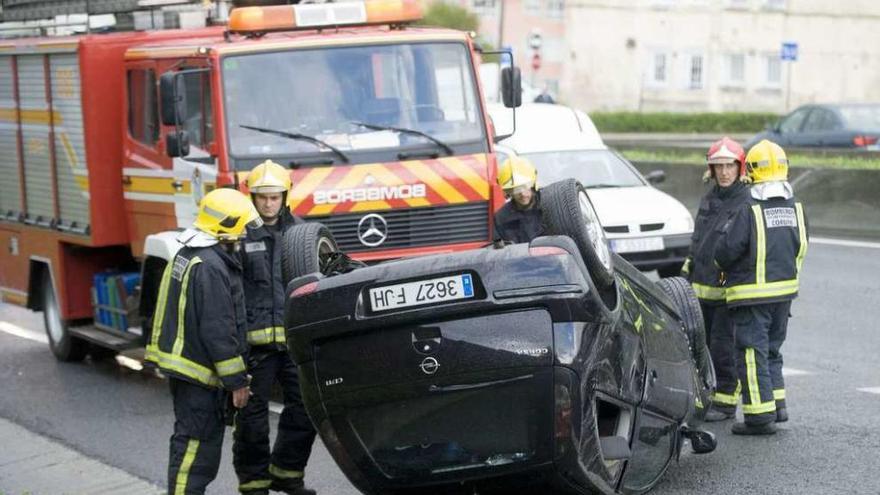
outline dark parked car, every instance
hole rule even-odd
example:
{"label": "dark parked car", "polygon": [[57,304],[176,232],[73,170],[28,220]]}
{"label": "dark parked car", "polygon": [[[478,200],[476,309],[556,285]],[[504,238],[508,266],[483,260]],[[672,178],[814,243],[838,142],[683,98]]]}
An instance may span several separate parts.
{"label": "dark parked car", "polygon": [[880,150],[880,103],[872,104],[834,104],[806,105],[798,108],[745,143],[747,149],[762,139],[768,139],[782,146],[801,147],[856,148],[868,150]]}
{"label": "dark parked car", "polygon": [[352,483],[365,494],[390,494],[541,493],[545,486],[561,493],[642,493],[655,485],[688,438],[695,452],[712,452],[715,437],[696,428],[709,406],[715,383],[698,302],[685,279],[670,278],[652,282],[622,258],[610,252],[586,191],[573,179],[543,187],[542,200],[548,234],[527,244],[493,244],[482,249],[395,261],[324,275],[345,264],[333,251],[331,234],[320,224],[299,225],[285,234],[285,277],[311,272],[290,281],[286,317],[288,343],[299,368],[304,403],[329,451]]}

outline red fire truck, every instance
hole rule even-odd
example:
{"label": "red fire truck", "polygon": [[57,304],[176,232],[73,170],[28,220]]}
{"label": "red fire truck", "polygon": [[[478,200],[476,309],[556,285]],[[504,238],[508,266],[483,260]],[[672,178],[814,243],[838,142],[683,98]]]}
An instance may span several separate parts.
{"label": "red fire truck", "polygon": [[[0,41],[0,293],[3,299],[43,312],[51,349],[60,360],[80,360],[92,349],[120,350],[143,345],[138,323],[152,315],[161,270],[177,249],[176,230],[190,225],[201,197],[214,187],[239,187],[255,165],[269,158],[290,168],[294,186],[288,201],[295,214],[328,224],[344,250],[365,261],[466,249],[490,241],[492,212],[504,201],[494,184],[493,132],[480,95],[475,47],[468,33],[409,26],[422,15],[415,0],[371,0],[354,2],[233,9],[226,27]],[[504,96],[510,106],[516,105],[518,72],[508,68]]]}

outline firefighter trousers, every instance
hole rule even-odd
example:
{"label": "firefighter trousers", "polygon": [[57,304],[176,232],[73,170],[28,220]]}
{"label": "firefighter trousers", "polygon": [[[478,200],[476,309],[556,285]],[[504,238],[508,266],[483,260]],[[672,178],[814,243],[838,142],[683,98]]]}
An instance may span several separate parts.
{"label": "firefighter trousers", "polygon": [[168,476],[168,495],[179,495],[203,494],[209,483],[214,480],[218,472],[225,426],[224,415],[226,392],[221,388],[214,389],[197,385],[170,376],[169,381],[173,400],[175,417],[174,432],[170,439],[170,446]]}
{"label": "firefighter trousers", "polygon": [[737,372],[742,388],[742,398],[744,417],[747,424],[761,425],[775,421],[777,408],[785,408],[785,388],[782,374],[783,358],[780,350],[786,336],[791,301],[738,307],[730,310],[731,316],[734,322],[737,354]]}
{"label": "firefighter trousers", "polygon": [[[233,463],[239,479],[239,492],[265,491],[274,481],[279,485],[296,478],[301,480],[316,436],[315,430],[302,402],[296,366],[287,352],[277,351],[267,354],[253,356],[249,365],[249,372],[252,376],[251,387],[252,395],[247,405],[236,414],[233,453]],[[274,445],[270,452],[269,425],[269,401],[273,385],[277,382],[281,386],[284,405],[278,424],[278,430]]]}
{"label": "firefighter trousers", "polygon": [[708,347],[713,361],[716,378],[716,389],[713,399],[713,407],[718,410],[731,413],[735,412],[739,393],[739,383],[736,367],[736,349],[734,325],[726,305],[717,305],[701,304],[704,320]]}

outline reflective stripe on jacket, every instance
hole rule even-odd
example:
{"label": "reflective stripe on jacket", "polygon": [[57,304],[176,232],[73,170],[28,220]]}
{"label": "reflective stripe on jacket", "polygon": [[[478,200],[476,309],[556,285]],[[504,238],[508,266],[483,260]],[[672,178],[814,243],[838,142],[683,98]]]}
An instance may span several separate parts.
{"label": "reflective stripe on jacket", "polygon": [[725,297],[729,306],[767,303],[795,299],[799,288],[799,274],[808,245],[808,228],[802,204],[793,199],[771,198],[767,200],[750,199],[725,226],[715,249],[715,261],[726,273]]}
{"label": "reflective stripe on jacket", "polygon": [[282,279],[281,264],[284,232],[296,224],[304,223],[302,219],[290,214],[288,210],[284,209],[277,229],[265,225],[257,229],[249,229],[241,249],[243,270],[243,279],[247,320],[247,340],[251,347],[269,346],[263,350],[286,350],[286,338],[284,324],[284,307],[286,299],[285,285]]}
{"label": "reflective stripe on jacket", "polygon": [[224,252],[220,245],[199,248],[183,247],[165,269],[161,282],[150,340],[146,350],[146,360],[156,363],[164,373],[201,385],[235,390],[247,385],[245,361],[243,357],[246,353],[244,307],[241,280],[241,267],[238,259]]}
{"label": "reflective stripe on jacket", "polygon": [[718,304],[725,301],[725,290],[722,282],[721,271],[714,262],[714,249],[726,223],[749,199],[749,188],[743,182],[737,181],[726,189],[715,185],[702,199],[695,221],[695,227],[692,237],[690,262],[688,277],[698,298],[705,304]]}

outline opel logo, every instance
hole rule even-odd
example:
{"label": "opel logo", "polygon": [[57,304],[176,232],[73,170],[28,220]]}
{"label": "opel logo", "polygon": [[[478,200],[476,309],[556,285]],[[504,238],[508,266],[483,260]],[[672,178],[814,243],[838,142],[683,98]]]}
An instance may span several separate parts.
{"label": "opel logo", "polygon": [[433,357],[427,357],[420,363],[420,368],[424,373],[428,375],[432,375],[436,373],[440,366],[438,361]]}
{"label": "opel logo", "polygon": [[358,224],[357,233],[359,241],[364,245],[370,247],[375,247],[380,245],[388,238],[388,226],[386,221],[380,214],[368,214],[361,218]]}

